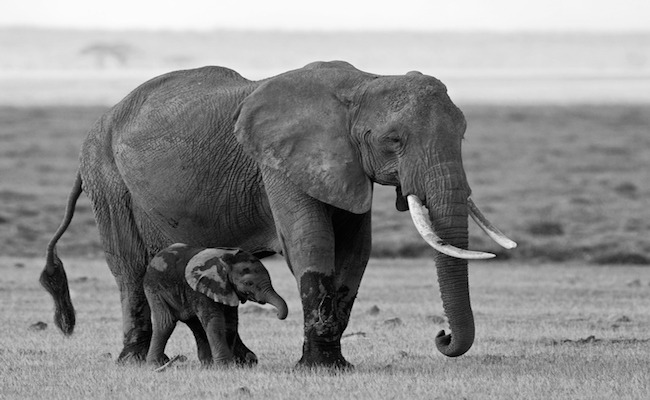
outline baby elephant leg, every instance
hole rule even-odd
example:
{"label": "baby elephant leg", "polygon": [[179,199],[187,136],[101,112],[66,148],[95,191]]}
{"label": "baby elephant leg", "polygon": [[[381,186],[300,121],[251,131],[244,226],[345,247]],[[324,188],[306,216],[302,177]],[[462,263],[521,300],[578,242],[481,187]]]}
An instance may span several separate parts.
{"label": "baby elephant leg", "polygon": [[187,323],[186,324],[192,331],[196,340],[198,357],[201,362],[205,364],[210,364],[212,361],[212,354],[208,338],[204,329],[198,317],[195,316],[183,322]]}
{"label": "baby elephant leg", "polygon": [[174,329],[177,322],[168,308],[165,303],[154,297],[148,300],[151,307],[152,329],[153,329],[152,338],[146,359],[147,363],[158,364],[163,364],[169,360],[164,353],[165,346]]}
{"label": "baby elephant leg", "polygon": [[217,364],[226,364],[233,361],[233,354],[227,342],[225,320],[223,309],[223,305],[212,302],[210,299],[206,298],[199,307],[197,314],[207,336],[211,351],[213,362]]}
{"label": "baby elephant leg", "polygon": [[252,366],[258,363],[258,358],[243,342],[239,336],[238,329],[238,307],[225,306],[224,309],[224,315],[226,323],[226,332],[228,344],[232,350],[235,361],[240,364]]}

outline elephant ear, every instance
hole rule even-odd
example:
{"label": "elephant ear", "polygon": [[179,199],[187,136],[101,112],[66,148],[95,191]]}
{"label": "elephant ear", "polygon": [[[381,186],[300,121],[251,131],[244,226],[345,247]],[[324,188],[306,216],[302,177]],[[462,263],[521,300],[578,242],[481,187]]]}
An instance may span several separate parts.
{"label": "elephant ear", "polygon": [[220,303],[230,306],[239,306],[239,300],[229,279],[231,267],[220,258],[225,254],[230,254],[239,250],[211,249],[207,249],[198,253],[188,261],[185,271],[185,278],[190,287],[194,290],[205,295],[214,301]]}
{"label": "elephant ear", "polygon": [[372,199],[372,183],[364,171],[350,135],[351,124],[349,110],[342,97],[337,95],[334,90],[338,82],[356,72],[349,69],[315,69],[294,71],[277,77],[263,83],[242,102],[238,111],[235,132],[237,139],[249,155],[260,164],[280,171],[310,196],[328,204],[358,214],[369,211]]}

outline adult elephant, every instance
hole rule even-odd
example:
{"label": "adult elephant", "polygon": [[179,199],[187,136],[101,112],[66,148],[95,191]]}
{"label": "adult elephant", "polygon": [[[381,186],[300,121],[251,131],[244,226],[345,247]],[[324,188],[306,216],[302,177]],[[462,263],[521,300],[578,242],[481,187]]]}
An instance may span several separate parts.
{"label": "adult elephant", "polygon": [[[445,86],[435,78],[414,71],[402,76],[381,76],[363,72],[344,62],[319,62],[259,82],[249,81],[228,68],[210,67],[168,73],[144,83],[99,119],[83,143],[79,170],[63,222],[48,246],[46,265],[40,280],[55,298],[55,321],[66,334],[73,330],[74,316],[63,267],[54,246],[70,222],[76,200],[83,189],[91,200],[109,266],[120,288],[123,317],[124,347],[119,359],[145,359],[151,336],[150,314],[143,290],[143,278],[150,256],[176,241],[203,247],[239,247],[261,258],[276,253],[284,256],[297,282],[304,313],[304,344],[301,365],[349,366],[341,352],[341,341],[371,250],[371,203],[373,182],[397,187],[396,207],[403,212],[409,208],[422,235],[438,251],[435,256],[442,299],[452,334],[438,333],[436,347],[447,356],[460,356],[471,347],[475,333],[467,280],[467,259],[494,256],[468,250],[467,218],[470,213],[489,234],[507,248],[515,245],[485,221],[469,198],[471,192],[462,166],[461,143],[467,125],[462,113],[450,100]],[[245,360],[249,350],[236,339],[235,356]]]}

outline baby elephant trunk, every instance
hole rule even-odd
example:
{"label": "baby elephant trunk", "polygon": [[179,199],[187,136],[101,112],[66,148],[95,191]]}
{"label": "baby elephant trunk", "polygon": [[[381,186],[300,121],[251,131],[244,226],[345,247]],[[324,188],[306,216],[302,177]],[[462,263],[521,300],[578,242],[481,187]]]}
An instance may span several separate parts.
{"label": "baby elephant trunk", "polygon": [[288,314],[288,308],[286,303],[284,299],[278,294],[275,291],[270,285],[262,290],[259,299],[261,302],[265,302],[274,306],[278,311],[277,316],[280,320],[284,320]]}

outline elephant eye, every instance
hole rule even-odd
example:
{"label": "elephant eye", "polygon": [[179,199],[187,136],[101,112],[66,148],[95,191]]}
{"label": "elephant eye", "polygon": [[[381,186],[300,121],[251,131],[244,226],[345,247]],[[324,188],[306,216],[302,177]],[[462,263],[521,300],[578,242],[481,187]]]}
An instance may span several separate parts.
{"label": "elephant eye", "polygon": [[385,148],[385,152],[386,151],[391,153],[402,147],[402,141],[401,137],[397,134],[396,133],[394,134],[390,134],[385,136],[381,139],[384,144]]}
{"label": "elephant eye", "polygon": [[398,144],[401,143],[401,139],[400,135],[396,132],[393,131],[385,136],[384,136],[383,140],[388,143],[394,144]]}
{"label": "elephant eye", "polygon": [[248,287],[253,286],[253,282],[249,281],[247,281],[243,284]]}

